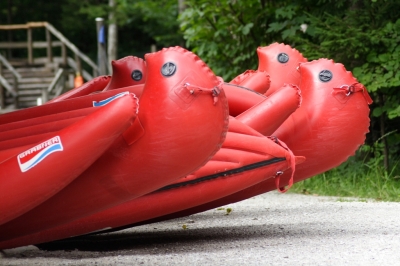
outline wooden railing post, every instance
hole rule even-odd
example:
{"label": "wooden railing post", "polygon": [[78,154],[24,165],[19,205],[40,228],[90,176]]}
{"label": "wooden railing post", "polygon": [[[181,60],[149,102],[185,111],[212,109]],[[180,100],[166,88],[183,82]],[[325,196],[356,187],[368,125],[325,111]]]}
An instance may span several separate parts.
{"label": "wooden railing post", "polygon": [[82,66],[81,61],[79,55],[75,53],[75,57],[77,72],[80,72],[78,73],[82,74]]}
{"label": "wooden railing post", "polygon": [[4,109],[5,108],[5,104],[4,93],[3,87],[0,83],[0,109]]}
{"label": "wooden railing post", "polygon": [[47,54],[48,62],[51,63],[53,62],[52,44],[52,40],[50,31],[46,28],[45,29],[46,33],[47,49]]}
{"label": "wooden railing post", "polygon": [[42,104],[46,103],[49,99],[49,95],[48,90],[47,88],[43,88],[42,91],[42,98],[41,96],[42,100]]}
{"label": "wooden railing post", "polygon": [[[60,58],[53,53],[59,53],[53,47],[61,47],[61,60],[62,68],[69,69],[69,67],[78,72],[87,80],[99,75],[99,66],[83,53],[50,24],[46,22],[29,22],[25,24],[7,25],[0,25],[0,31],[4,30],[8,31],[17,30],[26,30],[27,35],[26,40],[21,42],[9,40],[8,42],[0,41],[0,49],[26,49],[27,53],[27,58],[26,63],[32,65],[36,62],[42,62],[42,58],[35,60],[34,55],[36,54],[34,49],[46,49],[47,55],[45,62],[57,68],[55,64]],[[9,99],[4,99],[5,96],[11,94],[17,108],[23,105],[18,96],[18,88],[21,78],[20,74],[4,59],[0,56],[0,64],[11,71],[15,77],[12,85],[10,80],[0,76],[0,83],[2,87],[0,87],[0,107],[5,105]],[[34,35],[33,30],[40,27],[45,27],[45,41],[33,41]],[[35,93],[37,98],[44,103],[54,94],[54,91],[43,91],[40,96]],[[84,69],[89,67],[93,70],[93,76]],[[98,41],[104,46],[105,37]],[[104,62],[106,57],[105,51],[102,55]],[[107,68],[102,68],[102,73],[106,72]],[[63,88],[56,84],[60,90],[60,94]],[[73,59],[67,56],[72,54]],[[60,77],[59,82],[63,82]]]}
{"label": "wooden railing post", "polygon": [[62,62],[64,66],[67,66],[68,63],[67,58],[67,49],[65,44],[63,42],[61,45],[61,52]]}
{"label": "wooden railing post", "polygon": [[[4,109],[5,107],[4,91],[3,88],[2,84],[0,82],[0,109]],[[2,70],[3,68],[1,62],[0,64],[0,77],[2,74]]]}
{"label": "wooden railing post", "polygon": [[18,84],[18,80],[16,76],[13,76],[13,87],[15,94],[14,102],[16,110],[17,109],[19,108],[19,101]]}
{"label": "wooden railing post", "polygon": [[29,27],[27,29],[27,42],[28,58],[28,62],[29,64],[33,64],[33,46],[32,33],[32,29],[33,28]]}

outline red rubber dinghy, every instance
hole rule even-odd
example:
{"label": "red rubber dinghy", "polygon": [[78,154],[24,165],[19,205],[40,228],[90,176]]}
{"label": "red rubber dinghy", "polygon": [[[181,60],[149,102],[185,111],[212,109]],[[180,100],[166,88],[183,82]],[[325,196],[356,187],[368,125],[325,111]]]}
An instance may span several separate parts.
{"label": "red rubber dinghy", "polygon": [[[86,233],[104,228],[119,227],[171,213],[226,196],[267,179],[273,177],[279,180],[276,174],[287,170],[293,174],[295,163],[300,163],[305,159],[301,157],[295,157],[285,145],[275,138],[268,138],[236,119],[231,117],[229,124],[229,130],[221,148],[204,167],[193,173],[157,191],[136,200],[131,200],[118,206],[72,222],[25,236],[6,241],[0,244],[0,248],[44,242]],[[258,111],[268,112],[274,106],[275,115],[271,116],[262,124],[269,125],[269,130],[274,131],[275,120],[284,120],[295,110],[299,107],[301,99],[299,91],[295,86],[285,86],[282,90],[285,94],[277,94],[267,99],[260,106]],[[93,85],[94,88],[85,87],[88,93],[100,88]],[[119,72],[124,69],[114,69],[113,75],[121,76]],[[74,90],[80,93],[83,90],[79,89]],[[70,91],[69,98],[74,95]],[[284,105],[279,99],[284,100]],[[156,211],[154,206],[159,206]]]}
{"label": "red rubber dinghy", "polygon": [[[372,101],[365,87],[354,78],[351,72],[347,71],[342,64],[326,59],[321,59],[310,62],[299,64],[299,82],[303,100],[300,107],[272,134],[287,144],[294,154],[298,154],[306,157],[306,161],[298,166],[293,181],[298,182],[329,170],[341,164],[354,154],[358,147],[364,143],[366,134],[369,130],[369,105]],[[149,223],[185,216],[243,200],[276,189],[276,185],[273,179],[269,179],[233,194],[208,203],[190,208],[186,210],[147,221]],[[286,45],[281,45],[282,50],[277,50],[275,45],[270,52],[268,47],[264,50],[265,54],[271,52],[267,71],[272,71],[280,63],[276,59],[283,49],[288,56],[290,61],[292,57],[299,56],[298,52],[288,50]],[[281,178],[283,186],[289,183],[293,179],[285,172]]]}
{"label": "red rubber dinghy", "polygon": [[[219,151],[202,167],[193,173],[147,195],[98,211],[74,221],[23,235],[10,238],[0,243],[0,248],[7,248],[53,240],[88,233],[96,230],[109,229],[113,230],[130,226],[184,216],[248,198],[277,188],[281,191],[283,186],[299,181],[330,169],[345,161],[363,142],[369,126],[369,107],[370,99],[365,88],[354,79],[350,72],[345,71],[343,65],[334,63],[330,60],[323,59],[307,63],[300,53],[286,45],[274,44],[271,49],[263,48],[259,51],[260,64],[259,71],[250,71],[222,86],[227,92],[229,104],[236,118],[231,118],[227,137]],[[298,166],[295,173],[285,170],[304,160],[300,157],[295,158],[293,154],[306,156],[306,161]],[[273,164],[260,165],[260,161],[269,162],[268,156],[288,159],[284,160],[279,159]],[[283,68],[278,79],[274,78],[275,64]],[[283,85],[284,76],[289,74],[292,85]],[[277,143],[262,135],[273,135],[278,137]],[[270,91],[269,79],[279,87]],[[344,139],[343,134],[351,132],[350,138]],[[241,105],[240,98],[248,94]],[[291,152],[280,140],[285,141]],[[301,97],[296,84],[301,88]],[[272,152],[271,147],[275,147],[277,152]],[[269,143],[266,147],[260,143]],[[284,52],[285,60],[281,59]]]}
{"label": "red rubber dinghy", "polygon": [[[206,163],[220,148],[225,137],[228,126],[228,115],[227,102],[221,85],[221,81],[196,55],[176,46],[145,56],[148,76],[140,99],[139,111],[134,122],[91,166],[64,189],[34,209],[0,226],[0,239],[5,240],[43,230],[113,206],[153,191],[191,173]],[[72,112],[81,112],[89,101],[93,105],[93,99],[102,97],[107,99],[98,103],[107,103],[112,99],[103,96],[120,95],[118,90],[108,90],[104,92],[52,103],[28,110],[22,110],[23,114],[6,114],[3,121],[22,123],[26,120],[37,119],[46,124],[46,111],[54,110],[65,116],[64,108],[76,107]],[[46,135],[50,132],[41,132],[37,135]],[[25,118],[25,120],[16,121],[15,118]],[[130,89],[124,89],[128,94]]]}
{"label": "red rubber dinghy", "polygon": [[305,159],[301,157],[294,157],[284,144],[274,139],[268,138],[231,117],[227,136],[221,148],[203,167],[191,174],[150,194],[126,202],[119,205],[86,217],[73,221],[69,223],[32,234],[0,243],[0,248],[9,248],[23,245],[36,244],[107,229],[125,227],[133,223],[137,223],[182,210],[226,196],[263,181],[269,178],[280,178],[275,175],[287,170],[293,174],[295,163],[300,163]]}
{"label": "red rubber dinghy", "polygon": [[[285,141],[295,154],[304,155],[308,159],[298,166],[294,175],[294,183],[328,170],[347,160],[364,141],[369,125],[369,106],[371,100],[366,90],[342,65],[326,59],[322,59],[299,65],[299,83],[303,98],[302,105],[281,125],[274,129],[272,134]],[[121,227],[122,228],[140,224],[153,222],[188,215],[242,200],[276,189],[276,179],[268,179],[225,197],[203,204],[195,206],[198,202],[192,203],[193,207],[162,216],[164,209],[174,209],[175,201],[173,205],[168,201],[161,201],[156,205],[146,205],[147,212],[152,214],[153,218],[139,222],[133,217],[126,218],[123,213],[136,212],[134,207],[140,207],[139,201],[147,202],[151,199],[162,195],[156,192],[135,200],[139,204],[124,204],[80,220],[88,224],[93,222],[98,225],[97,229],[101,229],[101,225],[109,225],[102,228],[112,227],[122,220],[126,224],[130,218],[131,223]],[[258,120],[260,110],[256,108],[251,108],[236,117],[242,117],[242,122],[258,127],[260,123],[254,123],[253,117]],[[83,228],[77,222],[48,232],[43,232],[42,236],[66,229],[72,232],[78,227]],[[291,184],[290,173],[285,172],[282,177],[284,181],[281,185]],[[288,87],[284,86],[271,94],[268,98],[278,97],[279,93]],[[297,50],[292,53],[284,46],[285,51],[288,56],[296,56]],[[281,97],[273,105],[286,101],[289,97]],[[169,196],[179,198],[180,194],[171,192]],[[345,139],[343,135],[347,132],[352,132],[351,136]],[[274,128],[266,129],[261,127],[266,133]],[[274,49],[273,53],[282,53]],[[274,60],[269,65],[273,68]],[[264,118],[268,120],[267,111]],[[109,218],[105,218],[107,213]]]}
{"label": "red rubber dinghy", "polygon": [[25,147],[19,147],[19,151],[14,150],[15,155],[0,163],[1,180],[0,185],[0,225],[5,223],[32,209],[58,192],[76,178],[104,153],[121,133],[129,127],[136,116],[137,101],[128,95],[108,105],[98,109],[81,120],[57,132],[53,133],[53,137],[33,146]]}

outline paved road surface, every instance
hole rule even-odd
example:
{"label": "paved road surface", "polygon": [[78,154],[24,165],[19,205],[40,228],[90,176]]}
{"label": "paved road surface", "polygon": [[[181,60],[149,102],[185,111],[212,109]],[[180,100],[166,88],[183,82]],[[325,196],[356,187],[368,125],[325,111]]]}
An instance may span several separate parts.
{"label": "paved road surface", "polygon": [[[280,194],[272,192],[239,203],[228,205],[222,210],[216,209],[187,217],[155,224],[147,225],[108,234],[87,237],[52,246],[53,250],[40,250],[34,246],[5,250],[0,253],[0,265],[191,265],[367,265],[400,265],[400,203],[362,202],[354,200],[292,194]],[[231,214],[227,215],[227,208],[232,208]]]}

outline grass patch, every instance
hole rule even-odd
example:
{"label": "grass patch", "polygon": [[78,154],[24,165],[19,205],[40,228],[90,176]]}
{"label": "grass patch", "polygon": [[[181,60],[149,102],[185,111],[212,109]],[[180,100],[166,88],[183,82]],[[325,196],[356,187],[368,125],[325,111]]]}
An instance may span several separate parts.
{"label": "grass patch", "polygon": [[400,176],[398,162],[388,171],[383,168],[379,162],[373,160],[368,163],[357,161],[353,158],[351,158],[340,166],[329,171],[303,181],[296,183],[291,190],[297,193],[344,197],[354,197],[366,199],[373,199],[381,201],[391,201],[400,202]]}

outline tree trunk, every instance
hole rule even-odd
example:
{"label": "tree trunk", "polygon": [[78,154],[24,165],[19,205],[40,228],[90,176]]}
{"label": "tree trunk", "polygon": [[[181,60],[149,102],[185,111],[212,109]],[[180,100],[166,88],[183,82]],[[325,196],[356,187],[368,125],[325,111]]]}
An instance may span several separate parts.
{"label": "tree trunk", "polygon": [[[380,116],[380,134],[384,145],[383,150],[384,164],[384,168],[387,170],[389,170],[389,156],[388,145],[387,140],[385,134],[386,134],[385,129],[385,118],[383,112]],[[384,98],[381,92],[378,94],[380,106],[383,107],[384,103]]]}
{"label": "tree trunk", "polygon": [[180,14],[184,11],[186,7],[185,2],[185,0],[178,0],[178,4],[179,14]]}
{"label": "tree trunk", "polygon": [[[185,0],[178,0],[178,13],[179,15],[186,9]],[[183,47],[185,47],[185,41],[182,39],[180,42],[180,46]]]}
{"label": "tree trunk", "polygon": [[108,52],[107,50],[109,66],[108,67],[110,71],[108,72],[111,72],[111,62],[112,60],[116,60],[118,59],[117,55],[118,37],[118,30],[117,23],[114,12],[115,12],[115,0],[109,0],[110,11],[108,17],[109,22],[108,27]]}

